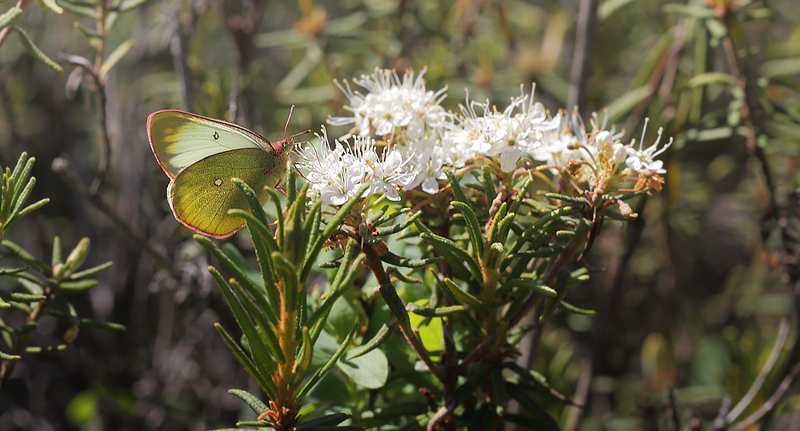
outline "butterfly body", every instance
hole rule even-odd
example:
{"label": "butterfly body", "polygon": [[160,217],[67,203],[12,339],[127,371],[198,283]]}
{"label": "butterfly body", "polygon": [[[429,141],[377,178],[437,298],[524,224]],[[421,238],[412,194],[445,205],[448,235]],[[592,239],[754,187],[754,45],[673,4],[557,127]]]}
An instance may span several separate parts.
{"label": "butterfly body", "polygon": [[171,180],[167,190],[167,196],[174,215],[179,222],[198,232],[211,237],[222,238],[230,236],[241,228],[245,222],[239,217],[228,214],[228,210],[236,208],[247,210],[249,207],[244,195],[230,179],[240,178],[253,189],[262,205],[270,197],[264,187],[276,187],[286,175],[288,157],[284,147],[291,144],[293,136],[273,143],[258,134],[235,124],[176,110],[161,110],[148,116],[148,134],[152,150],[161,167]]}

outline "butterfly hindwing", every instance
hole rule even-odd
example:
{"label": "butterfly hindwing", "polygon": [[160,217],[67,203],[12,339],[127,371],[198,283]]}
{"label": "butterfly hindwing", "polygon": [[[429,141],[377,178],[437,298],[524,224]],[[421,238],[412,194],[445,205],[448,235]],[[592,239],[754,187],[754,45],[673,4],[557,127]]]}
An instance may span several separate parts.
{"label": "butterfly hindwing", "polygon": [[223,152],[205,158],[193,164],[179,173],[170,185],[168,195],[174,214],[180,222],[196,231],[215,237],[228,237],[244,225],[242,218],[226,214],[229,209],[236,208],[249,211],[249,206],[244,195],[230,179],[239,178],[246,182],[256,193],[260,202],[265,202],[269,196],[264,187],[275,187],[285,175],[287,158],[285,154],[277,157],[262,149],[254,148],[247,148]]}
{"label": "butterfly hindwing", "polygon": [[153,152],[164,170],[170,178],[176,178],[181,171],[210,156],[228,151],[251,148],[274,153],[268,141],[262,137],[246,129],[234,124],[181,111],[173,110],[163,110],[151,114],[148,118],[148,133]]}

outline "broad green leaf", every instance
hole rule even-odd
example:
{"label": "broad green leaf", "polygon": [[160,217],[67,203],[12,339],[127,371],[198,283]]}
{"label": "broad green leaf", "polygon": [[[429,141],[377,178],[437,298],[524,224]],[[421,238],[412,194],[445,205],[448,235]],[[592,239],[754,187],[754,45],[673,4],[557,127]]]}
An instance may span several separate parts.
{"label": "broad green leaf", "polygon": [[[429,318],[418,315],[412,312],[410,315],[411,324],[413,328],[418,329],[420,339],[427,350],[433,353],[441,352],[443,348],[442,317],[437,317]],[[416,304],[423,307],[427,305],[428,301],[426,298],[415,302]]]}
{"label": "broad green leaf", "polygon": [[[387,359],[384,353],[379,349],[375,349],[363,355],[350,360],[343,357],[336,363],[339,369],[354,381],[359,386],[369,389],[379,389],[385,384],[388,377],[389,368]],[[351,350],[351,354],[357,354],[359,350],[363,350],[366,346],[361,346]]]}

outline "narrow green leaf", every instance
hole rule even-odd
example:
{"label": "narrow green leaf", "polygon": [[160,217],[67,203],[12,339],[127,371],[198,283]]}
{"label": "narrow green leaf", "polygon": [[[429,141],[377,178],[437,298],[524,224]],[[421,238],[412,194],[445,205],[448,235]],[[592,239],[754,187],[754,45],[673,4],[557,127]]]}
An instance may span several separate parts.
{"label": "narrow green leaf", "polygon": [[79,326],[84,327],[90,327],[114,331],[125,331],[126,327],[120,324],[111,322],[101,322],[95,321],[88,319],[80,319]]}
{"label": "narrow green leaf", "polygon": [[355,206],[361,199],[361,197],[368,188],[370,184],[364,184],[357,192],[346,204],[342,206],[332,218],[328,222],[322,234],[309,249],[309,253],[301,273],[300,280],[306,280],[318,255],[322,249],[322,245],[342,223],[347,215],[352,211]]}
{"label": "narrow green leaf", "polygon": [[449,278],[444,278],[445,286],[463,303],[464,303],[481,315],[487,315],[488,311],[484,305],[476,297],[464,290]]}
{"label": "narrow green leaf", "polygon": [[100,68],[98,72],[98,77],[104,78],[108,73],[130,50],[136,44],[136,40],[131,39],[125,42],[124,42],[117,47],[108,57]]}
{"label": "narrow green leaf", "polygon": [[[411,208],[402,208],[388,215],[379,218],[371,222],[375,226],[381,226],[393,220],[398,217],[411,211]],[[388,204],[387,206],[384,208],[388,208]]]}
{"label": "narrow green leaf", "polygon": [[278,363],[285,363],[286,359],[281,349],[279,340],[265,314],[249,297],[239,283],[234,281],[230,284],[243,305],[258,326],[259,334],[262,334],[267,338],[263,338],[269,346]]}
{"label": "narrow green leaf", "polygon": [[26,271],[29,267],[27,265],[26,267],[12,268],[0,268],[0,276],[11,276],[22,273],[22,272]]}
{"label": "narrow green leaf", "polygon": [[12,362],[21,359],[21,356],[8,354],[2,351],[0,351],[0,360]]}
{"label": "narrow green leaf", "polygon": [[44,6],[45,8],[50,10],[58,14],[62,14],[63,13],[63,9],[57,4],[55,0],[40,0],[40,4]]}
{"label": "narrow green leaf", "polygon": [[547,297],[553,298],[557,297],[558,293],[553,289],[547,286],[534,282],[530,280],[522,279],[515,279],[505,283],[502,289],[504,290],[506,289],[519,288],[541,294]]}
{"label": "narrow green leaf", "polygon": [[51,260],[51,267],[63,262],[62,261],[62,252],[60,239],[57,235],[53,239],[52,255]]}
{"label": "narrow green leaf", "polygon": [[76,15],[85,17],[96,18],[97,14],[95,6],[90,3],[81,1],[67,0],[62,0],[61,4],[64,9]]}
{"label": "narrow green leaf", "polygon": [[460,211],[464,216],[470,241],[473,247],[473,255],[477,257],[482,256],[484,252],[484,240],[480,226],[477,218],[471,207],[467,204],[457,201],[451,202],[451,204],[454,208]]}
{"label": "narrow green leaf", "polygon": [[509,213],[519,213],[519,210],[522,204],[524,199],[527,195],[527,190],[533,180],[529,176],[520,188],[518,193],[514,200],[509,207]]}
{"label": "narrow green leaf", "polygon": [[732,75],[720,72],[709,72],[700,74],[694,76],[686,83],[687,87],[692,88],[715,84],[732,85],[736,85],[736,80]]}
{"label": "narrow green leaf", "polygon": [[482,168],[482,179],[484,190],[485,195],[488,202],[492,202],[497,195],[496,189],[495,189],[492,176],[487,166],[484,165]]}
{"label": "narrow green leaf", "polygon": [[253,356],[254,363],[263,375],[268,376],[275,372],[274,359],[270,356],[268,347],[264,340],[260,337],[253,321],[243,306],[241,301],[237,298],[229,284],[215,268],[210,266],[208,269],[217,283],[226,299],[233,313],[236,320],[243,332],[246,338]]}
{"label": "narrow green leaf", "polygon": [[0,29],[8,27],[14,24],[23,14],[23,10],[15,6],[14,6],[0,16]]}
{"label": "narrow green leaf", "polygon": [[325,293],[328,295],[319,307],[308,319],[306,324],[310,327],[310,335],[312,343],[316,343],[318,337],[324,327],[327,317],[333,305],[337,299],[351,287],[357,276],[361,274],[361,267],[365,258],[362,253],[355,258],[351,266],[344,262],[348,269],[343,274],[340,282],[335,281],[339,278],[339,274],[333,283],[329,284],[330,291]]}
{"label": "narrow green leaf", "polygon": [[[546,410],[539,405],[531,395],[517,385],[509,382],[505,382],[506,393],[519,402],[520,405],[532,416],[524,418],[522,422],[532,429],[542,431],[560,431],[558,424]],[[516,422],[514,415],[506,414],[506,419],[511,419]]]}
{"label": "narrow green leaf", "polygon": [[445,255],[445,259],[453,266],[460,265],[459,261],[467,264],[470,270],[473,279],[479,279],[481,272],[479,265],[469,253],[450,239],[431,233],[421,233],[421,238],[425,240],[435,247],[434,248],[442,254],[442,250],[447,250],[448,254],[455,257],[458,261],[450,261]]}
{"label": "narrow green leaf", "polygon": [[46,66],[59,73],[63,72],[63,68],[57,63],[51,59],[39,49],[22,29],[16,28],[16,32],[20,37],[20,41],[27,51],[35,58],[41,62]]}
{"label": "narrow green leaf", "polygon": [[100,265],[78,272],[72,274],[68,279],[71,280],[78,280],[95,275],[99,273],[112,266],[113,262],[109,261]]}
{"label": "narrow green leaf", "polygon": [[465,307],[461,305],[457,305],[434,308],[428,308],[420,307],[413,303],[409,304],[410,307],[408,311],[415,314],[426,317],[440,317],[447,316],[460,313],[466,311]]}
{"label": "narrow green leaf", "polygon": [[78,32],[80,32],[89,42],[93,46],[102,39],[96,32],[86,27],[81,23],[76,21],[73,25]]}
{"label": "narrow green leaf", "polygon": [[257,302],[260,308],[266,312],[271,322],[277,322],[277,316],[273,313],[272,309],[268,303],[264,292],[245,274],[243,270],[236,265],[215,243],[205,236],[199,235],[194,235],[193,238],[197,241],[213,255],[226,267]]}
{"label": "narrow green leaf", "polygon": [[337,362],[344,353],[357,330],[359,326],[356,321],[352,329],[333,356],[317,371],[298,393],[297,398],[302,399],[306,394]]}
{"label": "narrow green leaf", "polygon": [[[470,270],[464,266],[464,261],[451,252],[447,248],[443,247],[437,248],[434,244],[434,249],[449,263],[455,276],[461,279],[468,280],[472,278]],[[433,232],[420,221],[418,220],[416,224],[417,229],[420,231],[420,236],[424,233],[433,235]]]}
{"label": "narrow green leaf", "polygon": [[260,415],[268,410],[268,407],[259,399],[254,395],[246,391],[237,389],[230,389],[228,393],[235,396],[239,398],[243,401],[256,413]]}
{"label": "narrow green leaf", "polygon": [[558,305],[560,309],[570,313],[584,315],[588,315],[592,316],[597,314],[596,310],[586,309],[580,308],[570,304],[562,300]]}
{"label": "narrow green leaf", "polygon": [[349,361],[362,356],[377,348],[381,345],[383,341],[391,335],[391,327],[387,324],[383,324],[379,330],[367,343],[363,345],[361,349],[355,352],[351,351],[350,355],[348,355],[346,359]]}
{"label": "narrow green leaf", "polygon": [[73,281],[65,282],[61,283],[61,290],[65,293],[82,293],[92,289],[92,288],[97,286],[100,283],[94,279],[84,279],[86,280]]}
{"label": "narrow green leaf", "polygon": [[391,252],[389,252],[380,257],[381,260],[392,265],[409,268],[418,268],[437,263],[443,259],[442,257],[435,257],[419,259],[410,259],[401,257]]}
{"label": "narrow green leaf", "polygon": [[0,297],[7,302],[32,303],[42,301],[46,299],[46,296],[42,295],[27,294],[23,293],[13,292],[8,292],[0,289]]}
{"label": "narrow green leaf", "polygon": [[26,347],[25,350],[26,353],[51,353],[63,351],[67,349],[73,345],[66,343],[65,344],[61,344],[53,346],[36,346]]}
{"label": "narrow green leaf", "polygon": [[382,227],[378,227],[376,230],[378,236],[383,236],[392,235],[398,233],[402,231],[411,225],[415,223],[416,219],[422,215],[422,211],[418,211],[418,212],[412,215],[405,220],[401,222],[394,225]]}
{"label": "narrow green leaf", "polygon": [[223,338],[235,356],[243,366],[250,376],[257,382],[270,398],[274,398],[277,391],[277,389],[268,377],[269,376],[262,375],[259,369],[239,345],[225,330],[219,323],[215,323],[214,326]]}
{"label": "narrow green leaf", "polygon": [[705,7],[699,4],[690,4],[670,3],[663,6],[662,10],[666,13],[678,14],[699,19],[714,18],[714,13],[712,9]]}
{"label": "narrow green leaf", "polygon": [[120,12],[125,12],[131,10],[140,6],[144,4],[150,0],[123,0],[117,9]]}
{"label": "narrow green leaf", "polygon": [[13,223],[18,219],[26,215],[35,210],[40,208],[49,202],[50,200],[49,198],[45,198],[30,205],[21,210],[13,217],[11,222],[6,225]]}
{"label": "narrow green leaf", "polygon": [[465,204],[469,205],[469,201],[464,193],[463,189],[461,188],[457,178],[449,168],[443,168],[443,171],[447,177],[453,191],[455,198],[459,201]]}

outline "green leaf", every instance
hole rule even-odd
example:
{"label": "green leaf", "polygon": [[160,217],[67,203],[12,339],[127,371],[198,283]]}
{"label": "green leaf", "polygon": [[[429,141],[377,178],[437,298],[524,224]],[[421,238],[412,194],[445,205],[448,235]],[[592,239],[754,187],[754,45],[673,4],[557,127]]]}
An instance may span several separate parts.
{"label": "green leaf", "polygon": [[714,13],[712,9],[696,4],[685,4],[671,3],[663,6],[662,10],[666,13],[678,14],[699,19],[714,18]]}
{"label": "green leaf", "polygon": [[63,68],[57,63],[51,59],[39,49],[22,29],[17,28],[16,31],[20,38],[22,44],[29,53],[35,58],[51,69],[59,73],[63,72]]}
{"label": "green leaf", "polygon": [[78,272],[72,274],[68,279],[71,280],[78,280],[95,275],[99,273],[112,266],[113,262],[109,261],[100,265]]}
{"label": "green leaf", "polygon": [[[481,272],[479,265],[469,253],[450,239],[431,233],[424,232],[420,234],[420,237],[428,242],[441,254],[442,254],[451,266],[459,266],[464,263],[468,265],[472,278],[479,279]],[[455,259],[449,260],[443,251],[445,251]]]}
{"label": "green leaf", "polygon": [[268,410],[268,407],[256,396],[246,391],[237,389],[230,389],[228,393],[235,396],[239,398],[243,401],[256,413],[260,415]]}
{"label": "green leaf", "polygon": [[313,419],[306,421],[301,422],[297,425],[299,430],[306,430],[306,427],[319,426],[334,426],[338,425],[342,422],[350,418],[352,415],[345,413],[334,413],[322,417]]}
{"label": "green leaf", "polygon": [[379,227],[376,230],[378,236],[383,236],[392,235],[400,232],[415,223],[416,219],[422,215],[422,211],[418,211],[418,212],[412,215],[405,220],[401,222],[394,225],[389,226]]}
{"label": "green leaf", "polygon": [[444,284],[459,300],[474,310],[480,315],[487,316],[488,311],[484,304],[474,296],[459,286],[452,280],[448,278],[444,278]]}
{"label": "green leaf", "polygon": [[90,327],[114,331],[125,331],[126,327],[123,325],[111,322],[100,322],[87,319],[80,319],[79,326],[84,327]]}
{"label": "green leaf", "polygon": [[0,351],[0,360],[7,361],[11,362],[14,361],[21,359],[21,356],[8,354],[2,351]]}
{"label": "green leaf", "polygon": [[136,43],[136,40],[130,39],[120,45],[110,54],[101,67],[98,72],[98,77],[104,78],[107,74],[130,50]]}
{"label": "green leaf", "polygon": [[265,341],[261,337],[253,321],[240,301],[236,296],[231,287],[214,267],[209,267],[209,271],[212,275],[220,288],[233,313],[236,320],[243,332],[246,338],[253,356],[254,363],[262,375],[267,376],[275,373],[275,365],[274,360],[269,353],[269,349]]}
{"label": "green leaf", "polygon": [[277,318],[272,308],[269,304],[264,294],[264,290],[258,287],[242,269],[212,241],[207,237],[200,235],[194,235],[193,238],[197,241],[221,262],[234,276],[256,301],[261,309],[266,313],[271,322],[276,322]]}
{"label": "green leaf", "polygon": [[455,198],[465,204],[469,205],[469,201],[464,193],[463,189],[461,188],[457,178],[450,169],[446,167],[442,169],[446,176],[450,184],[454,194]]}
{"label": "green leaf", "polygon": [[14,6],[0,16],[0,29],[8,27],[14,24],[23,14],[23,10],[15,6]]}
{"label": "green leaf", "polygon": [[62,7],[66,10],[76,15],[85,17],[96,18],[97,15],[95,7],[93,4],[87,2],[71,0],[62,0]]}
{"label": "green leaf", "polygon": [[222,327],[219,323],[214,323],[215,327],[236,357],[253,379],[257,382],[270,398],[274,398],[277,390],[272,382],[267,375],[263,375],[260,370],[253,361],[232,337]]}
{"label": "green leaf", "polygon": [[344,353],[359,326],[357,322],[353,325],[353,328],[338,349],[333,355],[311,378],[298,393],[299,394],[295,398],[302,399],[305,395],[336,363]]}
{"label": "green leaf", "polygon": [[377,333],[367,343],[362,346],[363,348],[359,350],[354,352],[355,349],[351,350],[351,354],[347,356],[347,360],[352,360],[361,356],[362,356],[379,347],[382,343],[391,333],[391,327],[387,324],[383,324]]}
{"label": "green leaf", "polygon": [[652,86],[649,83],[624,94],[609,104],[606,108],[607,112],[606,121],[611,122],[616,121],[632,110],[638,104],[647,98],[652,94],[653,90]]}
{"label": "green leaf", "polygon": [[[338,368],[355,382],[358,386],[369,389],[378,389],[384,386],[387,380],[389,370],[388,361],[384,353],[379,349],[373,349],[367,353],[349,360],[343,357],[337,363]],[[365,345],[351,350],[354,355],[360,351],[365,349]]]}
{"label": "green leaf", "polygon": [[44,6],[46,8],[58,14],[62,14],[63,13],[63,9],[59,6],[58,5],[55,0],[40,0],[40,4]]}
{"label": "green leaf", "polygon": [[730,74],[719,72],[710,72],[699,74],[694,76],[686,83],[687,87],[692,88],[711,85],[714,84],[733,85],[737,84],[735,78]]}
{"label": "green leaf", "polygon": [[61,283],[61,290],[65,293],[82,293],[87,291],[98,285],[100,283],[94,279],[88,279],[86,280],[75,281],[65,282]]}
{"label": "green leaf", "polygon": [[437,263],[444,258],[440,256],[435,257],[418,259],[411,259],[402,257],[390,252],[380,256],[381,260],[392,265],[409,268],[418,268]]}
{"label": "green leaf", "polygon": [[472,208],[467,204],[457,201],[450,203],[454,208],[460,211],[464,216],[470,241],[472,243],[474,256],[482,256],[484,252],[484,240],[479,222]]}
{"label": "green leaf", "polygon": [[369,188],[369,184],[364,184],[351,199],[337,211],[335,215],[329,220],[325,227],[321,236],[317,238],[314,244],[308,248],[309,252],[305,261],[304,261],[300,279],[302,281],[306,280],[318,255],[322,249],[322,245],[343,222],[346,216],[350,213],[357,203],[361,201],[361,197],[365,191]]}
{"label": "green leaf", "polygon": [[117,9],[120,12],[125,12],[138,7],[144,4],[150,0],[123,0]]}
{"label": "green leaf", "polygon": [[588,315],[592,316],[597,314],[596,310],[586,309],[580,308],[570,304],[562,300],[559,304],[559,308],[565,311],[570,313],[584,315]]}
{"label": "green leaf", "polygon": [[27,251],[20,246],[8,240],[2,240],[1,244],[19,258],[42,274],[46,275],[50,275],[51,269],[50,267],[39,261],[35,258]]}

